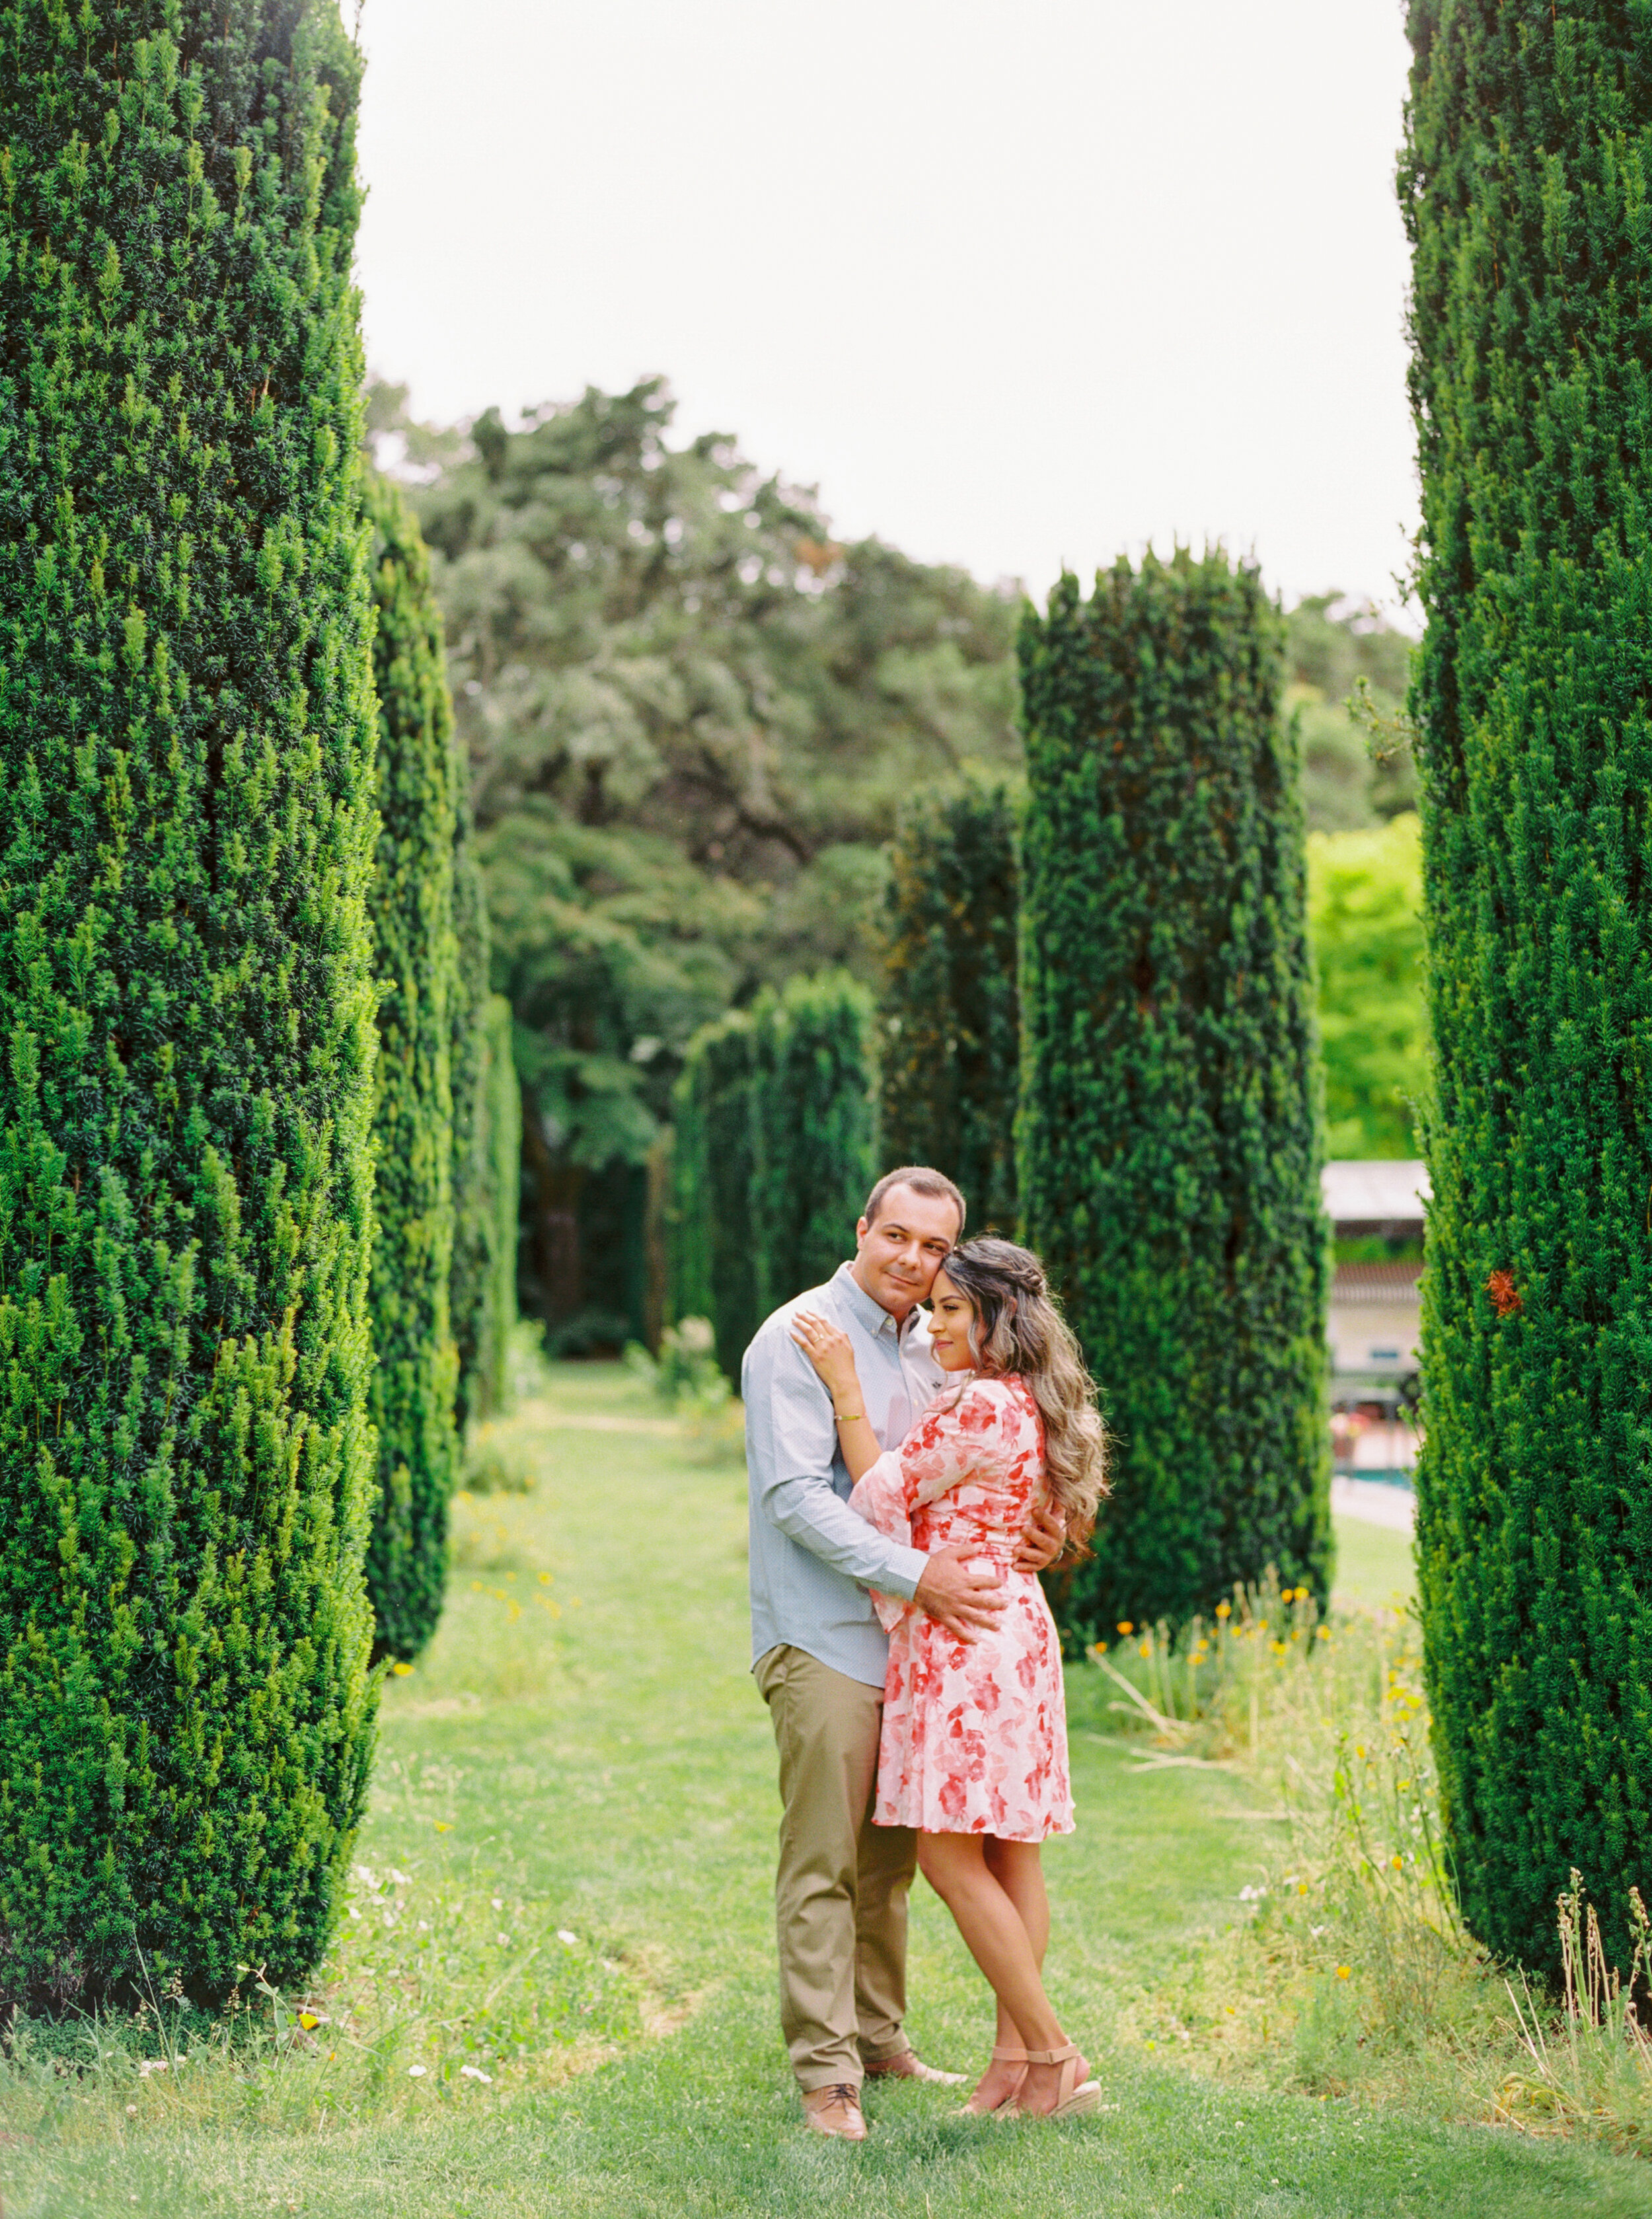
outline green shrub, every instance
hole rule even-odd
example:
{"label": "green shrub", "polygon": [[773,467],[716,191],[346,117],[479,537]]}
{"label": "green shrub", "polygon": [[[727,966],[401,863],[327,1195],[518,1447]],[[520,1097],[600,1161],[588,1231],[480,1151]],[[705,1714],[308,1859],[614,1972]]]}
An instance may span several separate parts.
{"label": "green shrub", "polygon": [[753,1135],[753,1027],[749,1016],[736,1010],[700,1029],[689,1041],[674,1097],[676,1123],[672,1158],[673,1199],[668,1225],[670,1297],[673,1317],[706,1316],[712,1321],[717,1363],[727,1376],[737,1377],[743,1353],[762,1319],[758,1300],[750,1203]]}
{"label": "green shrub", "polygon": [[373,1469],[368,1397],[374,993],[367,912],[376,817],[370,601],[360,478],[362,364],[352,283],[357,58],[327,7],[115,0],[78,16],[11,1],[0,13],[0,777],[4,791],[0,1036],[0,1991],[55,2005],[175,1981],[196,2001],[222,1997],[248,1963],[296,1980],[321,1957],[365,1789],[375,1712],[363,1565]]}
{"label": "green shrub", "polygon": [[380,981],[375,1133],[376,1166],[371,1310],[376,1360],[370,1408],[377,1434],[379,1494],[366,1569],[376,1620],[376,1652],[410,1660],[427,1644],[440,1615],[446,1574],[448,1507],[459,1453],[454,1412],[457,1362],[449,1321],[453,1235],[450,1046],[456,954],[453,911],[456,761],[439,616],[431,595],[428,557],[410,510],[394,484],[372,474],[366,504],[374,527],[375,670],[379,703],[377,862],[370,904]]}
{"label": "green shrub", "polygon": [[1024,1227],[1065,1299],[1115,1435],[1113,1500],[1104,1507],[1093,1558],[1065,1580],[1059,1599],[1070,1638],[1126,1619],[1183,1619],[1270,1566],[1324,1597],[1331,1563],[1324,1324],[1327,1248],[1319,1195],[1318,1056],[1304,921],[1303,835],[1292,732],[1280,721],[1280,628],[1254,571],[1182,553],[1102,574],[1087,604],[1070,576],[1056,586],[1046,617],[1027,611],[1020,642],[1030,780],[1023,848],[1020,1183]]}
{"label": "green shrub", "polygon": [[893,848],[879,1029],[880,1085],[879,1153],[885,1164],[927,1163],[952,1176],[966,1197],[971,1229],[1014,1232],[1016,1221],[1014,1128],[1019,1067],[1017,802],[1009,786],[976,780],[953,794],[921,799],[904,813]]}
{"label": "green shrub", "polygon": [[854,1227],[873,1179],[873,1134],[872,1003],[866,991],[845,972],[798,977],[761,997],[754,1012],[750,1217],[758,1318],[798,1293],[830,1277],[840,1263],[853,1254]]}
{"label": "green shrub", "polygon": [[1424,1448],[1419,1477],[1419,1568],[1444,1798],[1465,1917],[1482,1942],[1550,1973],[1560,1968],[1553,1907],[1575,1866],[1599,1912],[1613,1962],[1629,1967],[1628,1886],[1652,1874],[1652,1375],[1647,1012],[1652,1002],[1647,796],[1652,786],[1652,669],[1646,613],[1652,422],[1643,397],[1652,270],[1644,182],[1652,156],[1652,83],[1642,11],[1520,1],[1498,10],[1414,0],[1413,90],[1401,194],[1413,249],[1413,372],[1425,516],[1419,581],[1429,622],[1415,690],[1434,1096],[1423,1134],[1432,1185],[1423,1302]]}

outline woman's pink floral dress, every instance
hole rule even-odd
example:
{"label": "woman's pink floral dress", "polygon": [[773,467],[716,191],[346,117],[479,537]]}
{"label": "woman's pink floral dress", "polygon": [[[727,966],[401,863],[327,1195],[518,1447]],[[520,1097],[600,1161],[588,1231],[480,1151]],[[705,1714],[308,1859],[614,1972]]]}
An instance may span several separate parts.
{"label": "woman's pink floral dress", "polygon": [[1012,1559],[1045,1467],[1042,1423],[1030,1389],[1013,1374],[945,1388],[898,1447],[885,1452],[854,1487],[850,1505],[882,1532],[928,1552],[953,1544],[975,1545],[969,1562],[991,1564],[1003,1575],[1009,1600],[996,1630],[966,1644],[915,1607],[878,1594],[873,1602],[891,1635],[873,1822],[933,1832],[973,1832],[1031,1843],[1073,1828],[1058,1633],[1037,1576],[1015,1570]]}

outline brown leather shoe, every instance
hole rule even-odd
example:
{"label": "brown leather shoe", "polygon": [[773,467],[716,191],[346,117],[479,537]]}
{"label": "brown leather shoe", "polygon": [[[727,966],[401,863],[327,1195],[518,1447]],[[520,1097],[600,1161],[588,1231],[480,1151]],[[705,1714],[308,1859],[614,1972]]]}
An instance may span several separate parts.
{"label": "brown leather shoe", "polygon": [[867,2130],[860,2104],[860,2091],[856,2084],[839,2083],[802,2093],[806,2124],[815,2133],[854,2141],[865,2141]]}
{"label": "brown leather shoe", "polygon": [[929,2084],[952,2085],[962,2085],[966,2076],[945,2072],[923,2063],[914,2050],[909,2048],[890,2057],[865,2064],[864,2070],[867,2079],[910,2079]]}

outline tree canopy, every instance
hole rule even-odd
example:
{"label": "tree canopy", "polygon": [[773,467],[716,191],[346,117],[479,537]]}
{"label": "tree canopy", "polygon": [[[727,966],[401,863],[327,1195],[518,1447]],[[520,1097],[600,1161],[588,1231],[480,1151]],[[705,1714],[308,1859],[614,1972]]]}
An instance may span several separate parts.
{"label": "tree canopy", "polygon": [[961,570],[918,564],[877,540],[836,544],[813,493],[760,471],[726,436],[669,443],[674,402],[661,380],[533,413],[515,430],[490,410],[462,436],[413,426],[394,388],[376,392],[373,420],[411,484],[445,614],[460,735],[469,757],[493,923],[494,983],[511,998],[529,1108],[526,1280],[552,1319],[581,1310],[636,1327],[643,1163],[665,1122],[686,1043],[699,1025],[798,972],[839,965],[866,981],[876,977],[888,839],[903,799],[966,770],[1015,768],[1014,593],[984,588]]}

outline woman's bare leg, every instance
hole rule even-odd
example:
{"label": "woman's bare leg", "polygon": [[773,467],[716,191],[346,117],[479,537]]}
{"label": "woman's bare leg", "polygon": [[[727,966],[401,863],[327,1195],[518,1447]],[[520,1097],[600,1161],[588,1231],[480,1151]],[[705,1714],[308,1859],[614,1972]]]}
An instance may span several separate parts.
{"label": "woman's bare leg", "polygon": [[[984,1856],[988,1869],[1014,1904],[1027,1932],[1035,1964],[1040,1971],[1047,1946],[1050,1919],[1039,1844],[1006,1842],[988,1835],[984,1838]],[[1013,2098],[1026,2076],[1024,2066],[994,2060],[972,2094],[971,2106],[984,2114],[998,2109]],[[1025,2048],[1019,2031],[1003,2004],[998,2003],[995,2048]]]}
{"label": "woman's bare leg", "polygon": [[[962,1936],[1016,2033],[1020,2045],[1034,2050],[1065,2047],[1065,2037],[1046,1996],[1032,1941],[1017,1906],[986,1862],[984,1838],[976,1835],[920,1833],[918,1845],[919,1868],[950,1909]],[[1021,2099],[1022,2110],[1035,2112],[1053,2109],[1059,2079],[1059,2067],[1029,2066]]]}

